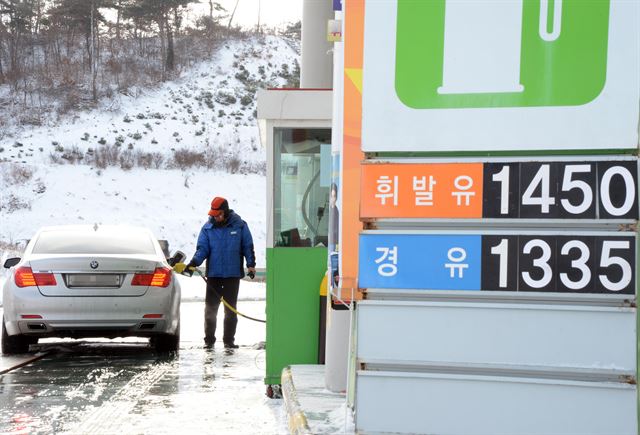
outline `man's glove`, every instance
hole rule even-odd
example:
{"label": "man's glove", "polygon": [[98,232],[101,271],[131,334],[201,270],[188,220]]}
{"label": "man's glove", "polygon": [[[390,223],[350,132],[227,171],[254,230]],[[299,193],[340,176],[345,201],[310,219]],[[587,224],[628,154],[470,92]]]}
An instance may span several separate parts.
{"label": "man's glove", "polygon": [[247,275],[252,279],[256,278],[255,277],[255,272],[256,272],[254,267],[250,267],[249,266]]}

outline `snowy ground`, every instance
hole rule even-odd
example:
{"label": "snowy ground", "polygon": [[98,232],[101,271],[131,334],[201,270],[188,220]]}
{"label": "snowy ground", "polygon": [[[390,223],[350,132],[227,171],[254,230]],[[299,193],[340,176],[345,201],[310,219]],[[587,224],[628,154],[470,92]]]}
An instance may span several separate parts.
{"label": "snowy ground", "polygon": [[[0,433],[111,433],[162,434],[188,433],[287,434],[287,414],[281,400],[268,399],[265,394],[264,376],[266,360],[264,346],[266,325],[240,318],[235,341],[241,346],[233,351],[224,350],[220,344],[212,349],[202,349],[204,302],[188,302],[181,306],[181,342],[179,355],[158,358],[148,347],[145,339],[95,339],[79,340],[43,339],[37,347],[41,350],[55,350],[48,357],[3,377],[4,392],[0,397]],[[265,301],[242,301],[237,305],[250,316],[264,318]],[[247,283],[242,281],[240,293],[244,293]],[[219,321],[223,314],[220,308]]]}

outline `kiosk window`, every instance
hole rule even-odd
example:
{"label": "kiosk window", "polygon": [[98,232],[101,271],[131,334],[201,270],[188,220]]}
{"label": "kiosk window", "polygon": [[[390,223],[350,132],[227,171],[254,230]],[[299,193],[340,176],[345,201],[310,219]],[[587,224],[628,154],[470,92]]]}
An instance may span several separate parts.
{"label": "kiosk window", "polygon": [[274,240],[275,246],[301,247],[310,246],[327,246],[329,192],[330,186],[323,174],[331,169],[323,166],[327,166],[327,159],[322,159],[320,154],[325,154],[330,145],[331,129],[296,129],[282,128],[274,130]]}

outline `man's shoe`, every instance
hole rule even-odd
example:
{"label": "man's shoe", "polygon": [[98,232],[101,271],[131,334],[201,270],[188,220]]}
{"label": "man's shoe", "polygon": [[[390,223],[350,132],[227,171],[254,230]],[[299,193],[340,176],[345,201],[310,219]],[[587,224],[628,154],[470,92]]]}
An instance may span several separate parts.
{"label": "man's shoe", "polygon": [[215,341],[211,341],[205,340],[204,347],[205,348],[210,349],[214,347]]}
{"label": "man's shoe", "polygon": [[239,348],[239,345],[232,343],[224,343],[224,348],[227,349],[235,349]]}

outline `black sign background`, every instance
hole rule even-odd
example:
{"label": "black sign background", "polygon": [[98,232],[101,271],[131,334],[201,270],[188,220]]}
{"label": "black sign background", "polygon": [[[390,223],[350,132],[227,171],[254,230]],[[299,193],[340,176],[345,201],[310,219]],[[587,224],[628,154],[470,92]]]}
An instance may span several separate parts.
{"label": "black sign background", "polygon": [[[521,162],[485,163],[483,170],[483,218],[576,219],[639,219],[638,198],[638,162],[634,160],[619,161]],[[501,195],[507,178],[502,172],[506,166],[509,172],[508,176],[507,213],[503,214],[501,210],[505,200]],[[571,212],[569,208],[581,206],[586,200],[584,188],[592,194],[583,211]],[[607,182],[603,185],[603,176],[610,168],[614,168],[607,178]],[[609,210],[603,200],[603,189],[607,189],[604,193],[610,202]],[[622,207],[631,195],[633,199],[631,207]],[[619,214],[611,208],[625,211]],[[549,191],[543,193],[543,186]],[[538,202],[545,202],[544,206]]]}
{"label": "black sign background", "polygon": [[[482,258],[481,290],[506,291],[579,293],[636,294],[636,237],[604,236],[567,236],[542,234],[538,235],[483,235],[481,252]],[[601,276],[605,277],[612,283],[620,283],[623,277],[623,265],[628,264],[627,284],[623,288],[614,291],[603,284]],[[506,266],[506,286],[500,287],[501,262],[502,255],[505,255],[502,266]],[[565,282],[580,283],[579,288],[569,288],[561,278],[561,274],[565,274]],[[498,248],[506,239],[508,248],[503,251]],[[609,247],[608,254],[602,251],[606,243]],[[534,286],[530,285],[524,277],[525,272]],[[531,242],[529,252],[525,253],[525,247]],[[544,249],[548,255],[548,260],[543,259]],[[582,284],[585,271],[589,276]],[[620,243],[627,247],[619,247]]]}

